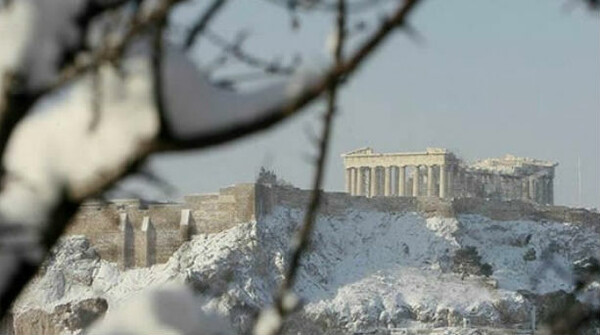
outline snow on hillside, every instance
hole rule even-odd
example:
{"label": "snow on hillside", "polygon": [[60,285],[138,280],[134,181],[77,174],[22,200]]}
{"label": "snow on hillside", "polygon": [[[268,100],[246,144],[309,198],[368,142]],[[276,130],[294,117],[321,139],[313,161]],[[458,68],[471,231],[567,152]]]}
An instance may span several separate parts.
{"label": "snow on hillside", "polygon": [[[566,223],[523,221],[496,221],[477,215],[462,215],[457,218],[425,218],[417,213],[361,212],[350,209],[342,216],[321,216],[318,220],[309,253],[303,260],[296,291],[306,304],[300,316],[321,327],[340,327],[353,330],[392,326],[452,326],[461,324],[464,316],[476,324],[528,323],[531,304],[518,289],[540,294],[572,288],[571,267],[574,261],[587,256],[595,256],[600,247],[600,235],[591,229]],[[64,243],[48,266],[44,275],[31,285],[15,307],[17,313],[32,307],[50,310],[58,304],[98,296],[108,300],[109,312],[133,295],[144,289],[174,281],[186,281],[209,298],[204,308],[230,316],[234,324],[242,329],[250,329],[255,311],[271,302],[271,296],[282,276],[288,243],[295,228],[302,219],[302,211],[278,206],[271,215],[259,221],[242,224],[218,234],[200,235],[181,247],[167,263],[150,268],[121,271],[113,264],[99,260],[83,238],[72,237]],[[467,276],[452,272],[455,251],[472,246],[476,248],[482,263],[489,263],[494,271],[489,280],[481,276]]]}

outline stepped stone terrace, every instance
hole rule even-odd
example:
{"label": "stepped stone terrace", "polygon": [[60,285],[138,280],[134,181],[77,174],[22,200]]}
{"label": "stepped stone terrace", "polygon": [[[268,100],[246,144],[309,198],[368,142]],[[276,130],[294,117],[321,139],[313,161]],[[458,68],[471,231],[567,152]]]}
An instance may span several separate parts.
{"label": "stepped stone terrace", "polygon": [[361,148],[342,155],[345,168],[346,192],[351,195],[372,197],[381,196],[424,196],[444,198],[476,197],[503,200],[520,200],[552,205],[554,201],[554,176],[557,163],[535,159],[517,157],[510,155],[500,158],[487,159],[468,164],[446,149],[438,148],[429,148],[422,152],[377,153],[371,148]]}

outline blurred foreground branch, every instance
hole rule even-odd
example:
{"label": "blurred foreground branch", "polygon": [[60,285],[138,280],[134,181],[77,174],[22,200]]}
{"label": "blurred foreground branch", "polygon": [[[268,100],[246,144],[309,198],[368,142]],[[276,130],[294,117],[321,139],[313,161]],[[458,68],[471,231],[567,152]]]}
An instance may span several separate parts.
{"label": "blurred foreground branch", "polygon": [[[318,154],[310,199],[303,223],[292,239],[290,249],[290,258],[283,281],[274,301],[275,309],[280,321],[274,323],[273,327],[269,327],[269,321],[264,318],[269,318],[269,314],[259,316],[255,330],[255,335],[267,335],[280,333],[285,317],[297,308],[298,301],[292,291],[300,266],[300,261],[308,246],[321,202],[322,187],[325,171],[334,119],[337,108],[337,95],[338,87],[341,77],[336,77],[330,83],[327,89],[327,109],[323,117],[323,126],[318,148]],[[334,63],[336,67],[341,66],[343,61],[343,52],[346,36],[346,22],[347,10],[345,0],[338,0],[338,7],[335,37]]]}
{"label": "blurred foreground branch", "polygon": [[268,110],[263,112],[260,116],[246,122],[232,124],[226,127],[202,132],[183,139],[172,138],[166,139],[157,145],[154,151],[178,151],[203,148],[233,140],[254,132],[266,129],[280,122],[298,114],[302,109],[312,103],[324,93],[327,92],[332,83],[341,77],[349,79],[372,54],[390,35],[396,28],[404,27],[406,19],[422,0],[404,0],[391,17],[384,20],[376,31],[347,59],[330,69],[323,78],[316,83],[308,87],[298,96]]}
{"label": "blurred foreground branch", "polygon": [[[0,317],[5,315],[14,300],[33,276],[45,256],[65,229],[81,202],[90,197],[97,196],[125,176],[136,171],[149,155],[155,152],[197,149],[233,140],[270,127],[292,116],[324,94],[328,94],[328,111],[325,117],[325,124],[320,145],[320,155],[314,187],[315,191],[306,220],[306,226],[295,246],[292,263],[297,264],[307,241],[318,208],[324,166],[335,108],[336,93],[341,78],[347,79],[391,34],[397,27],[402,27],[406,18],[421,0],[404,0],[391,16],[346,60],[341,57],[344,29],[338,29],[339,44],[336,53],[336,64],[317,82],[303,89],[299,94],[277,106],[263,111],[255,118],[241,122],[232,122],[221,128],[200,132],[184,139],[168,135],[135,141],[135,151],[112,162],[110,168],[106,167],[91,179],[78,187],[68,184],[67,179],[58,179],[63,183],[53,187],[60,187],[60,196],[51,202],[48,217],[41,218],[42,226],[24,233],[29,241],[42,240],[39,257],[30,257],[13,248],[3,249],[10,262],[6,267],[13,270],[4,272],[0,281],[6,284],[0,287]],[[148,13],[134,19],[136,24],[131,25],[117,42],[102,47],[90,57],[81,59],[66,67],[52,83],[40,89],[37,94],[47,95],[102,64],[113,64],[120,61],[129,43],[137,36],[151,29],[157,29],[153,55],[155,106],[161,120],[161,131],[165,125],[165,108],[162,98],[163,88],[161,66],[163,60],[161,28],[173,7],[184,0],[165,0],[160,2]],[[26,113],[37,99],[28,98],[23,104],[22,115]],[[289,288],[294,284],[295,264],[291,269],[289,283],[283,286]],[[18,122],[13,122],[0,125],[14,129]],[[10,239],[12,235],[2,234],[0,240]],[[340,1],[341,14],[345,11],[344,2]],[[337,23],[344,25],[344,18],[339,18]],[[14,107],[4,105],[6,111]]]}

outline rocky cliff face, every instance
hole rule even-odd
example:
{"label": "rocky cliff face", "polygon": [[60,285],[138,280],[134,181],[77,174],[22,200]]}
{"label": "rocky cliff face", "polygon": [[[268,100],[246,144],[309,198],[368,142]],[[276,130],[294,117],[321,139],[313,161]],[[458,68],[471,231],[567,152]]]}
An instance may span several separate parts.
{"label": "rocky cliff face", "polygon": [[[285,326],[288,334],[329,334],[397,327],[460,327],[466,318],[474,326],[526,326],[531,320],[531,309],[536,306],[538,320],[547,318],[556,302],[598,303],[597,293],[590,291],[575,298],[567,293],[574,289],[573,264],[590,256],[597,256],[600,245],[600,238],[595,226],[532,220],[498,221],[479,215],[460,215],[448,218],[430,217],[415,212],[403,213],[348,210],[343,213],[319,216],[309,252],[303,260],[295,289],[305,305]],[[104,313],[100,301],[106,301],[109,313],[131,296],[147,288],[175,281],[188,282],[207,299],[204,307],[227,316],[241,333],[248,333],[257,310],[271,303],[271,295],[282,278],[286,262],[285,257],[292,234],[302,218],[303,211],[278,205],[269,214],[258,221],[241,224],[220,233],[199,235],[179,249],[166,264],[146,268],[120,271],[116,265],[99,259],[83,237],[72,237],[63,241],[40,276],[27,290],[14,307],[15,320],[36,319],[41,311],[52,316],[49,321],[72,325],[67,327],[50,325],[37,328],[40,334],[72,333],[87,323],[56,316],[66,305],[83,320]],[[23,334],[27,330],[16,325],[15,332]]]}
{"label": "rocky cliff face", "polygon": [[32,308],[17,314],[13,321],[13,327],[12,331],[16,334],[49,334],[76,333],[92,324],[95,320],[104,315],[108,306],[105,299],[99,298],[91,298],[58,305],[50,312],[43,309]]}

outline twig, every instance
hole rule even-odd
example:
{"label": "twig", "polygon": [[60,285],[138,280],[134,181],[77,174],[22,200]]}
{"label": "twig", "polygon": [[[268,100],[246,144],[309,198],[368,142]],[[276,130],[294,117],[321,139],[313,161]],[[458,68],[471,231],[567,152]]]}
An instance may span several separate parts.
{"label": "twig", "polygon": [[[75,64],[64,71],[58,80],[53,84],[32,96],[30,92],[19,90],[21,81],[18,75],[7,76],[4,91],[0,97],[0,158],[3,153],[7,142],[16,125],[32,106],[39,96],[46,94],[84,73],[98,67],[101,63],[115,61],[120,57],[128,44],[135,36],[156,23],[164,20],[173,6],[182,0],[166,0],[161,3],[158,8],[137,24],[132,26],[121,41],[114,46],[110,46],[90,60]],[[42,227],[34,232],[24,232],[33,240],[40,239],[41,248],[38,249],[44,257],[65,230],[70,220],[83,200],[101,193],[124,176],[136,171],[150,153],[152,147],[149,143],[142,146],[138,152],[127,160],[107,173],[103,178],[83,188],[75,190],[69,190],[66,185],[62,185],[62,195],[52,212],[46,219]],[[10,308],[13,302],[34,275],[41,263],[41,259],[33,259],[22,253],[6,248],[6,252],[13,266],[3,279],[6,284],[0,291],[0,318],[4,317]],[[9,224],[2,221],[2,225]]]}
{"label": "twig", "polygon": [[[173,139],[167,141],[144,143],[137,152],[119,165],[106,172],[103,177],[79,189],[73,190],[64,190],[61,200],[55,207],[40,233],[43,239],[44,250],[45,254],[56,241],[83,200],[101,193],[123,177],[135,171],[150,153],[166,150],[179,150],[195,148],[201,148],[231,140],[269,127],[280,121],[298,113],[298,109],[305,106],[316,99],[324,92],[330,90],[331,85],[337,84],[339,78],[354,73],[360,65],[384,40],[394,28],[402,25],[406,17],[420,0],[406,0],[389,20],[385,21],[377,32],[347,61],[342,62],[337,66],[318,84],[312,87],[298,98],[274,110],[266,111],[266,116],[261,119],[245,124],[207,134],[202,134],[191,140],[182,141]],[[135,36],[151,27],[161,20],[165,19],[172,7],[183,0],[165,0],[153,11],[141,20],[139,24],[131,28],[119,43],[98,54],[90,60],[79,64],[67,70],[55,84],[47,88],[46,92],[61,86],[100,63],[118,59],[124,49]],[[5,315],[14,300],[33,276],[39,264],[17,255],[14,271],[5,277],[10,286],[0,292],[0,318]],[[32,103],[32,99],[27,99],[25,103]],[[28,110],[30,106],[24,106],[24,110]]]}
{"label": "twig", "polygon": [[209,22],[214,18],[216,14],[223,6],[226,2],[226,0],[213,0],[212,4],[209,7],[202,16],[192,28],[188,35],[184,44],[185,50],[189,50],[195,43],[199,35],[203,33]]}
{"label": "twig", "polygon": [[186,0],[164,0],[151,12],[144,17],[140,18],[134,18],[137,24],[132,24],[124,34],[120,41],[116,43],[106,45],[102,48],[94,55],[88,59],[74,64],[70,67],[65,69],[54,83],[45,89],[44,94],[63,86],[79,76],[87,72],[93,68],[104,63],[112,63],[118,61],[134,38],[151,28],[156,26],[167,17],[173,7],[178,4]]}
{"label": "twig", "polygon": [[94,131],[100,123],[102,106],[102,97],[103,93],[102,88],[102,82],[101,73],[99,68],[93,68],[91,75],[91,95],[92,93],[91,102],[91,106],[92,118],[88,128],[89,131]]}
{"label": "twig", "polygon": [[[143,20],[129,29],[119,43],[105,46],[99,53],[89,59],[82,61],[73,60],[73,65],[65,64],[63,70],[55,82],[44,88],[34,91],[26,89],[24,85],[24,73],[17,73],[3,74],[3,90],[0,94],[0,162],[4,154],[9,140],[18,123],[23,119],[31,108],[41,96],[45,95],[63,86],[79,76],[98,67],[104,62],[114,62],[120,58],[122,54],[133,38],[167,15],[172,7],[183,0],[165,0]],[[90,23],[93,18],[128,2],[128,0],[115,0],[107,2],[104,6],[90,6],[80,19],[84,26]],[[73,50],[66,50],[63,59],[75,59],[71,55],[77,52]],[[4,175],[4,167],[0,165],[0,180]],[[85,47],[82,43],[79,48]]]}
{"label": "twig", "polygon": [[[81,189],[75,190],[68,190],[64,187],[61,199],[55,207],[52,213],[36,236],[42,239],[42,246],[41,251],[45,256],[67,227],[68,223],[84,199],[99,194],[124,176],[134,172],[151,152],[151,145],[145,145],[132,157],[106,174],[102,179]],[[46,94],[84,73],[94,69],[104,62],[112,62],[118,60],[122,55],[126,47],[135,36],[156,24],[160,26],[173,6],[182,0],[165,0],[158,7],[146,17],[138,21],[138,24],[132,25],[120,42],[113,46],[108,46],[94,57],[82,63],[78,63],[65,70],[56,82],[37,94]],[[41,262],[13,252],[14,268],[6,280],[8,284],[0,293],[0,319],[6,314],[13,302],[36,272]],[[14,93],[10,90],[5,91],[13,94],[8,97],[13,99],[12,104],[12,109],[1,109],[2,112],[13,111],[6,117],[1,113],[0,126],[2,131],[7,127],[14,127],[18,121],[14,121],[14,117],[18,116],[23,117],[36,99],[26,96],[22,99],[20,90]],[[4,132],[0,132],[7,141],[9,137]],[[14,78],[9,78],[11,82],[20,83]],[[19,107],[19,113],[15,113],[15,107]],[[156,75],[160,76],[160,71],[155,71]],[[18,87],[15,83],[8,87]],[[160,63],[160,57],[156,58]],[[159,33],[163,30],[157,29]]]}
{"label": "twig", "polygon": [[[391,0],[359,0],[346,4],[347,9],[346,9],[348,13],[354,13],[363,11],[368,10]],[[330,2],[326,1],[312,1],[310,5],[295,4],[297,5],[293,9],[298,9],[315,10],[328,12],[331,11],[337,11],[337,3],[334,1]],[[266,0],[267,2],[289,9],[288,0],[283,1],[279,0]]]}
{"label": "twig", "polygon": [[[319,145],[319,155],[316,163],[316,167],[311,196],[307,211],[302,225],[294,237],[290,249],[290,260],[279,291],[275,299],[275,308],[282,319],[293,310],[295,306],[286,306],[285,300],[290,295],[296,279],[299,268],[299,263],[309,244],[311,235],[316,219],[317,214],[321,203],[321,188],[324,176],[334,118],[337,106],[336,106],[338,83],[341,78],[337,78],[330,83],[328,89],[327,110],[324,116],[324,123]],[[337,67],[342,64],[342,53],[345,40],[346,12],[346,7],[345,0],[338,0],[338,6],[336,38],[337,42],[334,53],[335,63]],[[276,331],[277,334],[282,330],[282,323],[280,322]]]}
{"label": "twig", "polygon": [[379,28],[359,49],[349,58],[328,72],[321,81],[307,89],[296,98],[270,110],[264,112],[262,116],[241,124],[236,124],[226,128],[216,129],[209,132],[203,132],[184,140],[174,138],[164,141],[157,146],[156,151],[179,151],[203,148],[233,140],[254,132],[266,129],[292,116],[297,115],[302,108],[310,104],[327,91],[333,81],[342,76],[348,78],[357,71],[362,63],[376,50],[395,28],[403,26],[407,17],[422,0],[404,0],[391,18],[383,21]]}
{"label": "twig", "polygon": [[[282,286],[282,291],[287,291],[291,289],[294,284],[299,266],[299,262],[309,243],[310,237],[316,218],[319,209],[321,197],[321,188],[324,175],[326,160],[328,153],[333,121],[336,111],[336,106],[338,83],[340,78],[331,82],[328,89],[327,106],[327,110],[324,116],[324,123],[319,145],[319,155],[317,159],[315,176],[313,180],[312,192],[308,208],[302,225],[295,240],[299,242],[292,245],[291,256],[289,267]],[[342,52],[345,39],[345,29],[346,11],[345,0],[338,0],[337,31],[337,43],[334,56],[336,65],[339,66],[342,62]],[[282,299],[277,300],[276,307],[283,312]]]}
{"label": "twig", "polygon": [[[111,171],[101,180],[87,187],[76,192],[62,188],[61,199],[40,229],[36,229],[32,232],[24,231],[24,233],[40,240],[40,250],[45,257],[63,233],[82,202],[86,199],[102,193],[124,176],[135,172],[144,163],[149,151],[149,147],[141,149],[139,153]],[[11,271],[3,277],[6,284],[0,292],[0,319],[2,319],[10,309],[13,302],[36,273],[42,261],[29,259],[21,252],[17,253],[13,250],[6,248],[0,243],[0,248],[7,254],[15,260],[14,268],[4,270]],[[0,231],[0,242],[6,237]],[[14,235],[8,235],[9,239],[14,239]],[[6,226],[7,222],[2,222],[1,226]]]}
{"label": "twig", "polygon": [[290,75],[296,70],[292,67],[281,66],[270,61],[267,61],[242,50],[240,46],[235,43],[231,43],[229,42],[218,34],[208,29],[206,29],[204,34],[205,38],[215,45],[223,49],[226,53],[231,55],[241,62],[251,67],[260,69],[269,74],[275,74]]}
{"label": "twig", "polygon": [[15,128],[24,117],[40,95],[37,93],[28,92],[24,87],[24,83],[23,74],[16,72],[2,74],[2,85],[3,89],[0,93],[0,180],[5,176],[4,165],[1,163],[9,141]]}
{"label": "twig", "polygon": [[163,51],[164,47],[163,42],[163,33],[167,23],[166,17],[159,21],[158,21],[156,29],[154,33],[152,47],[151,60],[153,84],[153,94],[157,111],[161,121],[160,123],[161,127],[161,135],[166,135],[169,128],[168,122],[166,116],[166,112],[164,92],[163,86],[164,82],[163,77]]}
{"label": "twig", "polygon": [[253,72],[240,73],[229,76],[223,77],[219,77],[212,80],[212,83],[217,86],[226,87],[232,87],[236,84],[243,82],[254,82],[263,80],[272,79],[272,77],[260,70],[257,70]]}

